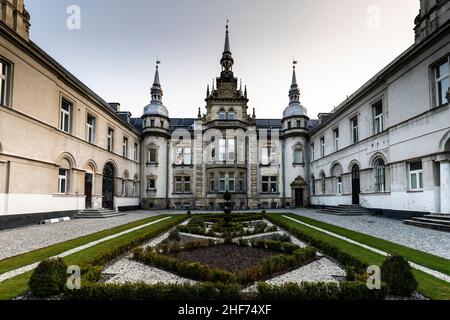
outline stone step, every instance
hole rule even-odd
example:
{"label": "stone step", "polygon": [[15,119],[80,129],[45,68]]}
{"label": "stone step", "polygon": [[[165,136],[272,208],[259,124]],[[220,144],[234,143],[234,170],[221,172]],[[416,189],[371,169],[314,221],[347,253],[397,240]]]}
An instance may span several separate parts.
{"label": "stone step", "polygon": [[425,215],[424,218],[434,219],[439,220],[450,221],[450,214],[448,215],[441,215],[437,214],[434,214],[430,215]]}
{"label": "stone step", "polygon": [[320,210],[317,212],[321,213],[330,214],[340,216],[355,216],[372,215],[369,213],[364,211],[362,212],[348,212],[342,211],[328,210],[324,209],[326,210]]}
{"label": "stone step", "polygon": [[404,223],[408,225],[424,228],[442,231],[450,232],[450,226],[438,223],[433,223],[421,222],[413,220],[404,220]]}
{"label": "stone step", "polygon": [[109,218],[121,216],[126,215],[126,213],[118,212],[114,210],[106,209],[90,209],[82,211],[74,217],[77,219],[96,219]]}
{"label": "stone step", "polygon": [[411,219],[414,221],[429,223],[433,223],[446,225],[450,226],[450,220],[437,219],[425,218],[416,217]]}

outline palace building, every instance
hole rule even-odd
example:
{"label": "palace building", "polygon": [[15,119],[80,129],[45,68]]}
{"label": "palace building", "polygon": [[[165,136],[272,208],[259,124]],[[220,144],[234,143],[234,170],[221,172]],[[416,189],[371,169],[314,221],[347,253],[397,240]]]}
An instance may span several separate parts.
{"label": "palace building", "polygon": [[300,103],[300,89],[294,67],[287,108],[280,101],[280,119],[257,119],[255,110],[248,107],[250,95],[235,76],[228,25],[226,29],[224,50],[220,61],[221,73],[206,91],[205,108],[199,108],[197,116],[190,119],[171,118],[170,107],[163,104],[163,88],[158,64],[150,92],[150,104],[144,107],[142,117],[134,118],[117,103],[107,103],[29,39],[30,18],[22,0],[1,0],[0,8],[0,229],[30,224],[48,218],[138,209],[218,210],[223,207],[223,193],[231,192],[235,209],[259,209],[305,207],[322,208],[359,205],[360,209],[392,217],[406,218],[428,214],[450,214],[450,117],[449,102],[450,1],[421,0],[421,11],[415,22],[416,42],[330,113],[320,113],[317,119],[309,119],[306,108]]}

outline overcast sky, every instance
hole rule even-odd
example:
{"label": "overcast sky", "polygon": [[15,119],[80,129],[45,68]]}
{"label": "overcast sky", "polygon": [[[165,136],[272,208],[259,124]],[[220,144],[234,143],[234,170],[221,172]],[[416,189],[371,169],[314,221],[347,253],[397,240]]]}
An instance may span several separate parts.
{"label": "overcast sky", "polygon": [[[226,18],[230,19],[231,48],[235,60],[234,73],[247,85],[251,108],[256,108],[257,118],[280,118],[288,102],[293,57],[300,61],[298,68],[302,104],[307,108],[310,118],[315,118],[319,112],[329,112],[407,48],[414,43],[413,21],[419,10],[419,0],[177,0],[32,0],[25,0],[32,19],[31,39],[108,102],[119,102],[137,118],[151,99],[149,91],[153,80],[156,57],[162,60],[160,75],[164,93],[163,101],[172,117],[196,117],[199,107],[205,108],[206,86],[221,72],[219,63],[223,49]],[[76,22],[66,9],[72,5],[78,5],[81,11],[81,29],[67,28],[67,21]]]}

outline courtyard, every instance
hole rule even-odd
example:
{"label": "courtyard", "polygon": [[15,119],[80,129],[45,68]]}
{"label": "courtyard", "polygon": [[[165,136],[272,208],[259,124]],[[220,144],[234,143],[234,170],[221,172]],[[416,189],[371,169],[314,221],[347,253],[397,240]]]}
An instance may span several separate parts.
{"label": "courtyard", "polygon": [[[196,291],[198,299],[304,299],[351,299],[342,293],[352,291],[352,299],[450,299],[450,234],[406,225],[399,221],[373,216],[337,217],[305,209],[234,213],[229,225],[221,213],[196,212],[192,215],[177,211],[135,211],[123,216],[106,219],[78,219],[53,225],[33,226],[0,232],[0,240],[4,245],[0,257],[0,299],[34,299],[29,287],[30,280],[41,262],[58,256],[68,266],[80,266],[89,276],[82,273],[80,290],[69,291],[45,298],[56,299],[146,299],[151,294],[157,294],[156,299],[184,299]],[[386,290],[368,290],[365,282],[367,266],[382,266],[387,256],[399,254],[408,260],[418,287],[410,297],[391,296]],[[312,290],[316,295],[304,295]],[[335,292],[331,296],[324,293]]]}

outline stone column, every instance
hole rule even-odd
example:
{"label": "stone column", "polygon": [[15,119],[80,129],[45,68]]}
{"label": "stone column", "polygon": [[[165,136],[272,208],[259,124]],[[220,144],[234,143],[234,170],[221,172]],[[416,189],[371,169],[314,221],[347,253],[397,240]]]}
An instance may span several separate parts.
{"label": "stone column", "polygon": [[446,214],[450,214],[450,160],[445,160],[440,162],[440,175],[441,209],[441,213]]}

